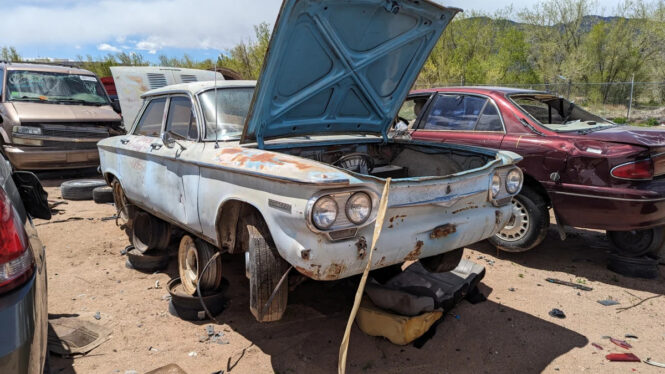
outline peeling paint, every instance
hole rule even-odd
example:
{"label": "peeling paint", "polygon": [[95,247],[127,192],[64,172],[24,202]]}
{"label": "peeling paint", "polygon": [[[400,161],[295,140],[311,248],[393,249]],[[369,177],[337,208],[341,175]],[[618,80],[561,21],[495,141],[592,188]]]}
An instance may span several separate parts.
{"label": "peeling paint", "polygon": [[310,278],[314,278],[314,272],[298,266],[295,266],[296,270],[302,274]]}
{"label": "peeling paint", "polygon": [[413,250],[407,254],[407,256],[403,259],[406,261],[413,261],[418,260],[421,254],[421,250],[424,243],[423,241],[419,240],[416,244]]}
{"label": "peeling paint", "polygon": [[496,210],[495,213],[495,225],[499,225],[502,220],[503,216],[501,211],[500,210]]}
{"label": "peeling paint", "polygon": [[442,225],[435,228],[430,234],[430,238],[432,239],[436,239],[448,236],[449,235],[456,232],[456,226],[452,224],[448,223],[443,225]]}

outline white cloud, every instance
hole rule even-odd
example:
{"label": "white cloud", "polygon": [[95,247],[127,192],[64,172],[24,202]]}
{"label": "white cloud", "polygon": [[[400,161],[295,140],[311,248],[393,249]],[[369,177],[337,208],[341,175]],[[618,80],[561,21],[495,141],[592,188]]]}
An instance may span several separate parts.
{"label": "white cloud", "polygon": [[115,53],[120,52],[120,49],[116,47],[106,43],[102,43],[97,46],[97,49],[101,51],[113,52]]}
{"label": "white cloud", "polygon": [[[165,48],[207,49],[224,50],[253,35],[253,26],[264,21],[274,24],[281,2],[272,0],[232,1],[206,0],[149,0],[145,1],[119,0],[46,2],[41,0],[33,0],[25,2],[13,2],[4,6],[3,14],[12,14],[0,23],[0,34],[7,44],[19,47],[33,45],[55,45],[90,44],[119,49],[107,43],[114,41],[118,44],[147,47],[142,49],[150,52]],[[27,34],[26,29],[36,30]],[[153,43],[150,49],[146,43]]]}

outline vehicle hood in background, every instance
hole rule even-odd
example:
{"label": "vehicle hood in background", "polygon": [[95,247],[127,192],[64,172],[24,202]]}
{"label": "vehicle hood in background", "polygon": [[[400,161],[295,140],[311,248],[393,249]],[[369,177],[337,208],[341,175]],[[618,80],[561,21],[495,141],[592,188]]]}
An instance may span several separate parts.
{"label": "vehicle hood in background", "polygon": [[605,141],[652,147],[656,147],[665,146],[665,129],[661,128],[650,128],[630,126],[619,126],[601,130],[595,131],[582,136],[584,138]]}
{"label": "vehicle hood in background", "polygon": [[423,65],[444,29],[459,10],[440,6],[428,1],[352,0],[348,1],[318,0],[284,0],[271,39],[246,123],[241,143],[257,141],[262,148],[264,139],[318,134],[347,133],[380,134],[384,136]]}
{"label": "vehicle hood in background", "polygon": [[22,124],[34,122],[119,122],[122,118],[114,111],[110,105],[99,106],[83,105],[53,104],[25,102],[12,102],[13,107],[19,119]]}

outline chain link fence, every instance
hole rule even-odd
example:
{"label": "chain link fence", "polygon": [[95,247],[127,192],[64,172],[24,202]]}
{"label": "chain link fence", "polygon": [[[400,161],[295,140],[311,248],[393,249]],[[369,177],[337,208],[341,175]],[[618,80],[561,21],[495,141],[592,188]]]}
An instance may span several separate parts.
{"label": "chain link fence", "polygon": [[[504,87],[511,87],[550,92],[562,96],[593,113],[620,123],[627,123],[650,126],[665,124],[665,82],[632,82],[592,83],[575,83],[563,79],[559,82],[548,84],[500,84]],[[435,87],[444,87],[459,86],[459,82],[455,84],[416,84],[414,89],[421,89]],[[498,86],[496,85],[474,84],[474,86]]]}

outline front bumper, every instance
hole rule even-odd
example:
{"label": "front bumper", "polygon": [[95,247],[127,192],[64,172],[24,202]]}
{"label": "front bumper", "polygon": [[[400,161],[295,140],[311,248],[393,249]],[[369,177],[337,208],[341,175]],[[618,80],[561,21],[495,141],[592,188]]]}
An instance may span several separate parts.
{"label": "front bumper", "polygon": [[665,225],[665,180],[657,180],[646,183],[638,188],[624,188],[602,187],[563,184],[554,186],[548,191],[557,216],[565,225],[585,228],[615,231],[623,231],[645,229]]}
{"label": "front bumper", "polygon": [[99,153],[97,148],[71,150],[61,149],[45,149],[38,147],[27,147],[5,146],[3,148],[4,152],[11,163],[16,169],[31,170],[70,169],[93,167],[99,165]]}
{"label": "front bumper", "polygon": [[[386,213],[383,228],[372,259],[372,270],[388,266],[452,251],[491,237],[504,227],[510,217],[512,206],[508,204],[497,208],[488,201],[483,204],[463,204],[444,210],[434,204],[428,207],[409,207],[389,208]],[[374,224],[361,229],[355,238],[331,242],[322,234],[300,232],[296,237],[288,236],[285,231],[275,229],[271,231],[281,255],[302,274],[317,280],[336,280],[361,273],[366,265],[366,259],[373,236]]]}

